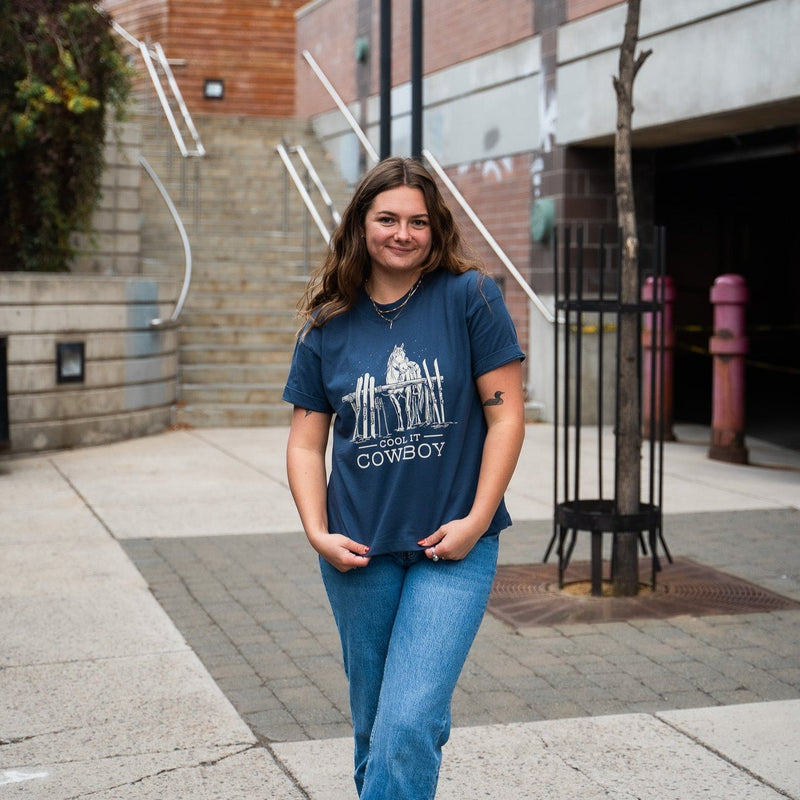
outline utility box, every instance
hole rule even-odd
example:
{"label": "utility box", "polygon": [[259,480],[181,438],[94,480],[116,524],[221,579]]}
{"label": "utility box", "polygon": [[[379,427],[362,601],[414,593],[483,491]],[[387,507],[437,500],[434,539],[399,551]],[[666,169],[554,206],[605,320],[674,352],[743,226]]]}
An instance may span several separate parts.
{"label": "utility box", "polygon": [[10,447],[9,417],[8,406],[7,352],[7,337],[0,337],[0,452],[7,451]]}

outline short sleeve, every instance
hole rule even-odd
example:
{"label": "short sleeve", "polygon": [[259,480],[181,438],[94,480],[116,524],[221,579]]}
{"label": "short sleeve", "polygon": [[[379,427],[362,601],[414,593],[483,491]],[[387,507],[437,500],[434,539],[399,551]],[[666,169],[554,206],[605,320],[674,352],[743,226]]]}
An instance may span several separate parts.
{"label": "short sleeve", "polygon": [[519,344],[516,330],[499,288],[491,277],[477,274],[468,299],[467,317],[470,340],[472,371],[473,379],[517,359],[524,360],[525,356]]}
{"label": "short sleeve", "polygon": [[333,411],[328,401],[324,388],[320,350],[321,340],[321,332],[319,328],[309,328],[304,336],[300,336],[295,346],[289,373],[282,397],[283,400],[296,406],[321,413],[332,413]]}

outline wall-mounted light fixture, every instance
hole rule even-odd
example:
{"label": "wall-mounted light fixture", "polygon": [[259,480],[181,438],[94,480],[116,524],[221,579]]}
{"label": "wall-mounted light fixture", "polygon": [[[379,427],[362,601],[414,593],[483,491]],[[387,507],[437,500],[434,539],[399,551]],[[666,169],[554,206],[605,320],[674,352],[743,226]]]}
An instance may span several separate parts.
{"label": "wall-mounted light fixture", "polygon": [[224,99],[224,80],[216,78],[214,79],[205,79],[204,82],[203,97],[207,100],[220,100]]}
{"label": "wall-mounted light fixture", "polygon": [[82,383],[84,380],[85,346],[84,342],[58,342],[56,346],[56,375],[57,383]]}

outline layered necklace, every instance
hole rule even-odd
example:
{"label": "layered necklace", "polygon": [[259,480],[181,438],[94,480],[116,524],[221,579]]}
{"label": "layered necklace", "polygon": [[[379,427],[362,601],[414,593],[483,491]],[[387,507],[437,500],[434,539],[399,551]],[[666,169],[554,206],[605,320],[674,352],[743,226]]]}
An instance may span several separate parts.
{"label": "layered necklace", "polygon": [[421,275],[410,290],[401,299],[398,304],[390,308],[380,308],[370,294],[365,285],[365,290],[370,301],[377,315],[388,323],[391,331],[393,323],[398,318],[421,284],[423,275]]}

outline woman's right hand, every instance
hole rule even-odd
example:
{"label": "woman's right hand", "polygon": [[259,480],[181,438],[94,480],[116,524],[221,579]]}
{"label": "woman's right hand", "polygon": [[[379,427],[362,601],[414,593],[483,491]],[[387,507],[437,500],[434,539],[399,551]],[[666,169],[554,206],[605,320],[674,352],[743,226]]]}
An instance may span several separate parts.
{"label": "woman's right hand", "polygon": [[367,555],[369,548],[341,534],[330,533],[315,538],[310,542],[319,555],[339,571],[343,573],[354,569],[366,567],[370,560]]}

